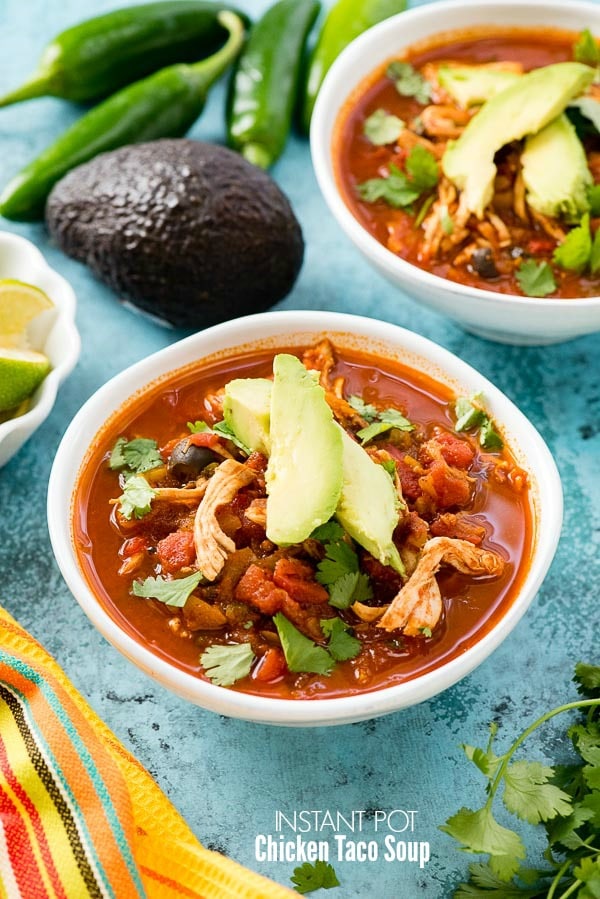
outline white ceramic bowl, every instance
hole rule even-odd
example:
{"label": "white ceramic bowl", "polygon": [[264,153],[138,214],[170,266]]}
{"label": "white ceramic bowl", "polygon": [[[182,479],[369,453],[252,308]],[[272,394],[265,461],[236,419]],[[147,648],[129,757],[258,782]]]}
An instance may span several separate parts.
{"label": "white ceramic bowl", "polygon": [[37,322],[32,323],[32,348],[45,353],[51,361],[52,369],[33,396],[30,409],[23,415],[0,424],[0,468],[8,461],[46,418],[53,407],[59,386],[74,367],[80,352],[80,338],[74,322],[76,299],[72,288],[56,271],[49,267],[39,250],[25,238],[6,232],[0,232],[0,278],[20,280],[38,287],[46,293],[54,304],[54,309],[44,312]]}
{"label": "white ceramic bowl", "polygon": [[[534,598],[554,555],[562,523],[562,492],[558,472],[547,447],[525,416],[495,387],[454,355],[415,333],[375,320],[344,314],[306,311],[267,313],[234,320],[193,335],[133,365],[101,387],[78,412],[60,444],[51,473],[48,494],[49,531],[56,559],[68,586],[88,616],[105,637],[133,663],[175,693],[192,702],[225,715],[280,725],[326,725],[346,723],[382,715],[427,699],[455,683],[483,661],[511,631]],[[229,348],[304,345],[326,334],[340,345],[356,346],[390,358],[397,358],[449,385],[455,392],[469,395],[482,389],[495,420],[501,424],[517,462],[529,472],[534,509],[534,544],[529,571],[517,597],[496,625],[466,652],[431,672],[407,682],[370,693],[341,699],[283,700],[258,697],[212,685],[170,665],[124,632],[99,603],[78,566],[71,528],[72,499],[78,473],[92,438],[110,416],[132,395],[166,373]]]}
{"label": "white ceramic bowl", "polygon": [[533,345],[560,342],[600,330],[600,297],[581,299],[540,299],[506,295],[457,284],[429,273],[399,258],[376,240],[356,219],[342,198],[337,185],[332,157],[332,138],[339,111],[355,88],[373,71],[405,48],[432,35],[475,26],[495,25],[524,27],[549,26],[578,31],[589,27],[595,35],[600,33],[600,5],[588,2],[547,2],[543,0],[502,0],[498,3],[487,0],[435,2],[388,19],[366,32],[347,47],[332,66],[319,93],[313,116],[310,136],[312,157],[317,179],[326,202],[342,228],[370,263],[390,281],[423,303],[453,319],[468,331],[499,342]]}

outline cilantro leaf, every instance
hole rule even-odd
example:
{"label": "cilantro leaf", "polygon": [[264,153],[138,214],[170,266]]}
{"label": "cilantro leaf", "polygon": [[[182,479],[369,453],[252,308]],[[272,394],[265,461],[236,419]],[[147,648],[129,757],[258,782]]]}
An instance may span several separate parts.
{"label": "cilantro leaf", "polygon": [[469,865],[470,880],[468,884],[461,884],[455,894],[455,899],[484,899],[491,896],[497,899],[526,899],[535,897],[540,895],[540,890],[536,888],[529,890],[513,884],[509,884],[503,879],[499,878],[488,864],[474,863]]}
{"label": "cilantro leaf", "polygon": [[133,581],[132,591],[135,596],[155,599],[169,606],[182,608],[185,604],[202,579],[202,573],[198,571],[184,578],[168,579],[162,576],[154,577],[148,577],[143,581]]}
{"label": "cilantro leaf", "polygon": [[335,871],[332,865],[322,860],[318,860],[313,863],[307,862],[295,868],[291,877],[291,881],[294,885],[294,889],[299,893],[303,895],[321,888],[328,889],[341,885]]}
{"label": "cilantro leaf", "polygon": [[323,585],[328,586],[334,583],[345,574],[357,572],[359,568],[357,555],[351,547],[344,541],[333,543],[329,543],[326,548],[326,554],[324,559],[319,562],[317,569],[316,580]]}
{"label": "cilantro leaf", "polygon": [[388,459],[380,463],[393,480],[395,477],[397,469],[396,467],[396,463],[394,459]]}
{"label": "cilantro leaf", "polygon": [[118,500],[120,513],[129,521],[133,516],[138,519],[142,518],[151,511],[151,504],[156,492],[142,475],[133,475],[126,482],[123,489],[123,493]]}
{"label": "cilantro leaf", "polygon": [[251,450],[244,442],[239,439],[227,422],[223,421],[217,422],[213,427],[213,432],[231,441],[236,446],[243,451],[246,455],[250,455]]}
{"label": "cilantro leaf", "polygon": [[377,421],[373,421],[371,424],[357,432],[357,436],[361,439],[362,444],[364,445],[376,437],[393,429],[397,429],[406,432],[414,430],[414,425],[397,410],[389,408],[377,413]]}
{"label": "cilantro leaf", "polygon": [[329,675],[334,665],[334,661],[325,648],[317,645],[298,630],[281,612],[272,617],[277,629],[288,668],[293,672],[298,673],[302,672]]}
{"label": "cilantro leaf", "polygon": [[406,169],[412,178],[411,182],[421,193],[431,189],[437,185],[439,178],[439,169],[437,161],[431,152],[421,145],[417,144],[408,155],[406,163]]}
{"label": "cilantro leaf", "polygon": [[586,213],[578,226],[572,229],[566,236],[564,240],[555,250],[553,256],[553,261],[563,269],[573,271],[581,274],[589,264],[592,251],[592,240],[590,228],[590,215]]}
{"label": "cilantro leaf", "polygon": [[212,430],[206,422],[201,420],[197,420],[196,422],[187,422],[187,427],[191,433],[200,433],[209,432]]}
{"label": "cilantro leaf", "polygon": [[329,604],[338,609],[347,609],[356,601],[361,602],[371,598],[373,594],[369,578],[366,574],[355,571],[342,575],[329,586],[329,591],[330,595]]}
{"label": "cilantro leaf", "polygon": [[213,645],[207,648],[200,656],[200,663],[211,682],[219,686],[229,686],[248,675],[255,657],[250,644],[243,643],[241,644]]}
{"label": "cilantro leaf", "polygon": [[379,146],[394,143],[405,128],[405,122],[397,116],[388,113],[381,108],[374,111],[364,122],[363,131],[365,135],[373,145]]}
{"label": "cilantro leaf", "polygon": [[389,167],[389,172],[386,177],[370,179],[356,186],[361,199],[371,203],[381,199],[394,208],[400,208],[409,206],[420,196],[420,191],[412,186],[406,175],[392,162]]}
{"label": "cilantro leaf", "polygon": [[572,811],[570,797],[556,786],[548,782],[554,773],[552,768],[544,766],[540,763],[520,760],[508,766],[504,774],[505,786],[503,800],[507,809],[520,818],[532,824],[553,819],[558,815],[563,816],[570,815]]}
{"label": "cilantro leaf", "polygon": [[432,96],[431,86],[428,81],[407,62],[398,61],[394,61],[387,68],[386,74],[388,78],[394,81],[396,89],[400,95],[405,96],[414,97],[416,101],[423,105],[427,104]]}
{"label": "cilantro leaf", "polygon": [[517,833],[500,825],[493,816],[491,808],[485,806],[477,811],[463,807],[440,828],[459,842],[465,851],[473,853],[485,853],[495,856],[507,856],[517,859],[525,858],[525,848],[521,839]]}
{"label": "cilantro leaf", "polygon": [[109,462],[109,467],[113,470],[120,470],[126,468],[135,473],[141,473],[162,466],[164,463],[158,451],[158,446],[155,440],[144,438],[137,438],[128,442],[125,437],[120,437],[113,448]]}
{"label": "cilantro leaf", "polygon": [[457,418],[455,432],[472,431],[478,432],[480,446],[489,451],[501,450],[505,444],[495,428],[492,419],[481,407],[483,396],[480,392],[469,397],[458,397],[455,402],[454,411]]}
{"label": "cilantro leaf", "polygon": [[323,632],[328,639],[328,650],[331,656],[337,661],[345,661],[354,658],[360,653],[362,646],[361,641],[348,633],[349,625],[345,624],[340,617],[329,619],[322,619],[320,622]]}
{"label": "cilantro leaf", "polygon": [[331,542],[336,542],[342,540],[345,535],[345,530],[338,522],[331,520],[319,526],[311,533],[310,537],[324,543]]}
{"label": "cilantro leaf", "polygon": [[348,402],[357,413],[368,422],[372,421],[376,418],[378,413],[376,407],[371,404],[366,404],[363,399],[363,398],[357,395],[352,395],[348,398]]}
{"label": "cilantro leaf", "polygon": [[556,284],[553,272],[548,262],[544,261],[537,263],[532,259],[523,263],[516,272],[516,278],[524,294],[530,297],[545,297],[552,293],[556,290]]}
{"label": "cilantro leaf", "polygon": [[585,29],[580,35],[573,48],[573,53],[575,61],[594,67],[600,65],[600,49],[593,35],[589,29]]}
{"label": "cilantro leaf", "polygon": [[473,747],[463,743],[462,748],[467,758],[474,763],[477,767],[488,779],[492,779],[495,775],[502,758],[495,755],[491,748],[484,750],[479,747]]}
{"label": "cilantro leaf", "polygon": [[435,186],[439,178],[438,165],[433,155],[423,147],[418,145],[412,149],[407,158],[406,165],[407,174],[401,171],[394,163],[390,163],[388,176],[381,178],[374,178],[357,185],[357,190],[362,199],[368,202],[375,202],[381,198],[395,209],[410,206],[421,194]]}
{"label": "cilantro leaf", "polygon": [[600,698],[600,666],[596,666],[580,662],[575,667],[575,675],[574,679],[578,685],[578,692],[592,698]]}
{"label": "cilantro leaf", "polygon": [[[590,212],[593,217],[596,217],[600,215],[600,184],[595,184],[588,189],[588,199],[590,203]],[[598,106],[600,111],[600,104],[595,104]]]}

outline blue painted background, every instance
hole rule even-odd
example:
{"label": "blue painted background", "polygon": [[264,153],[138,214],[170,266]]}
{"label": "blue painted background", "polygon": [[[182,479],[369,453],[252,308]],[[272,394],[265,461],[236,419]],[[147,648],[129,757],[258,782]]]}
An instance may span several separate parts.
{"label": "blue painted background", "polygon": [[[292,200],[304,230],[308,253],[296,287],[279,308],[315,308],[354,312],[384,319],[415,330],[445,346],[489,377],[522,408],[547,441],[561,470],[566,496],[565,526],[557,557],[532,609],[501,648],[471,676],[441,696],[418,707],[379,720],[335,729],[283,730],[223,719],[178,700],[141,674],[112,649],[90,625],[68,591],[53,560],[46,528],[46,484],[57,443],[71,418],[86,398],[113,374],[182,335],[155,325],[119,305],[111,292],[51,246],[42,226],[1,225],[33,240],[76,290],[83,351],[79,365],[61,392],[51,417],[0,475],[0,602],[54,654],[76,685],[125,744],[144,763],[203,842],[286,884],[293,864],[258,864],[254,857],[255,834],[273,832],[275,810],[328,809],[344,813],[362,809],[418,809],[415,838],[432,842],[432,860],[424,870],[396,863],[335,864],[343,887],[324,896],[443,899],[465,872],[468,859],[436,827],[461,805],[482,803],[482,782],[463,758],[458,744],[484,742],[490,719],[499,720],[501,747],[540,712],[573,696],[572,669],[577,659],[598,660],[600,495],[600,334],[550,348],[512,348],[488,343],[467,334],[398,293],[367,266],[335,224],[317,190],[306,141],[294,138],[272,174]],[[15,85],[28,73],[46,41],[67,25],[119,4],[110,0],[2,0],[0,7],[0,91]],[[0,180],[2,184],[76,118],[78,109],[53,98],[0,111]],[[207,140],[223,140],[223,91],[218,88],[192,134]],[[529,753],[547,761],[566,754],[567,748],[551,725],[530,742]],[[238,2],[253,14],[266,6],[262,0]]]}

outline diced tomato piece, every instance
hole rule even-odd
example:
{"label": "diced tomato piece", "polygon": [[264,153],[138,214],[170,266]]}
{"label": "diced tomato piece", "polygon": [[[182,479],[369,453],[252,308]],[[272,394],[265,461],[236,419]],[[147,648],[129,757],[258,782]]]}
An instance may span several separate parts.
{"label": "diced tomato piece", "polygon": [[196,553],[192,531],[180,529],[171,533],[157,543],[157,556],[164,572],[171,574],[178,572],[181,568],[192,565],[196,557]]}
{"label": "diced tomato piece", "polygon": [[120,551],[120,557],[124,559],[130,558],[132,556],[147,550],[150,545],[150,543],[147,538],[140,536],[136,536],[131,538],[126,539],[122,545]]}
{"label": "diced tomato piece", "polygon": [[220,442],[220,438],[218,435],[211,432],[204,431],[190,434],[188,439],[191,444],[200,447],[213,447]]}
{"label": "diced tomato piece", "polygon": [[255,607],[264,614],[273,615],[280,611],[285,600],[289,598],[287,593],[273,582],[271,572],[256,565],[250,565],[238,583],[235,590],[235,599],[241,602],[245,602]]}
{"label": "diced tomato piece", "polygon": [[556,246],[556,241],[548,238],[533,238],[528,241],[527,249],[530,254],[547,253],[552,253]]}
{"label": "diced tomato piece", "polygon": [[262,453],[254,451],[250,455],[246,461],[246,465],[253,470],[261,473],[267,470],[268,459]]}
{"label": "diced tomato piece", "polygon": [[[285,598],[283,601],[281,610],[286,617],[303,633],[311,639],[315,641],[323,641],[323,635],[319,620],[324,617],[331,617],[328,615],[324,615],[324,611],[323,607],[319,605],[316,610],[314,606],[302,606],[283,591]],[[325,608],[333,613],[332,607],[328,606]]]}
{"label": "diced tomato piece", "polygon": [[314,571],[310,565],[299,560],[282,558],[278,561],[275,567],[273,577],[274,583],[283,589],[297,602],[303,605],[327,603],[329,599],[328,591],[314,580]]}
{"label": "diced tomato piece", "polygon": [[283,676],[287,671],[287,665],[282,650],[276,647],[272,647],[267,650],[258,663],[252,674],[253,679],[260,682],[272,682]]}
{"label": "diced tomato piece", "polygon": [[449,466],[442,460],[433,462],[426,475],[420,478],[420,484],[424,492],[433,497],[438,507],[444,509],[456,506],[464,506],[469,502],[471,493],[471,484],[466,472]]}
{"label": "diced tomato piece", "polygon": [[442,432],[434,438],[435,442],[439,445],[443,459],[450,465],[460,469],[465,469],[469,468],[475,457],[475,451],[469,441],[459,437],[449,432]]}
{"label": "diced tomato piece", "polygon": [[404,461],[406,454],[404,453],[399,454],[392,445],[386,448],[394,458],[396,462],[396,468],[401,484],[403,496],[412,503],[422,495],[422,490],[419,483],[420,474],[416,471]]}

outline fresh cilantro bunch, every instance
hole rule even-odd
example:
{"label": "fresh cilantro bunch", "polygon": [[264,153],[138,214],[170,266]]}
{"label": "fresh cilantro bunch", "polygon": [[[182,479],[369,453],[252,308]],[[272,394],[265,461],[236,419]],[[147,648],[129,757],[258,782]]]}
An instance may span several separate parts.
{"label": "fresh cilantro bunch", "polygon": [[381,199],[394,208],[409,208],[423,194],[436,186],[439,179],[439,171],[436,159],[427,149],[420,145],[416,145],[410,152],[407,158],[405,167],[407,171],[402,171],[396,164],[390,163],[388,175],[382,178],[372,178],[356,186],[361,198],[367,202],[373,203]]}
{"label": "fresh cilantro bunch", "polygon": [[394,81],[395,87],[398,93],[402,96],[414,97],[416,101],[425,106],[432,99],[432,91],[431,86],[427,80],[409,63],[402,61],[394,61],[387,66],[386,74],[388,78]]}
{"label": "fresh cilantro bunch", "polygon": [[223,420],[214,424],[211,429],[205,421],[187,422],[187,426],[191,433],[212,433],[231,441],[236,446],[243,451],[246,455],[250,455],[251,451],[249,447],[239,439],[227,422]]}
{"label": "fresh cilantro bunch", "polygon": [[316,529],[311,536],[324,544],[326,556],[318,563],[316,580],[327,588],[330,595],[329,604],[339,609],[347,609],[356,601],[363,602],[371,598],[373,594],[368,576],[360,572],[358,556],[352,547],[344,540],[345,534],[343,527],[333,520]]}
{"label": "fresh cilantro bunch", "polygon": [[372,113],[364,122],[363,131],[368,140],[376,146],[381,146],[395,143],[398,138],[406,126],[404,121],[395,115],[387,113],[384,109],[379,108]]}
{"label": "fresh cilantro bunch", "polygon": [[361,396],[351,395],[348,401],[358,414],[367,421],[368,425],[356,433],[363,445],[377,437],[393,429],[404,431],[414,431],[414,425],[397,410],[390,407],[381,411],[371,404],[366,404]]}
{"label": "fresh cilantro bunch", "polygon": [[590,227],[590,214],[586,213],[578,226],[572,229],[554,252],[553,261],[563,269],[574,271],[579,274],[588,271],[594,276],[600,271],[600,228],[593,239]]}
{"label": "fresh cilantro bunch", "polygon": [[495,429],[493,421],[487,413],[482,409],[483,395],[479,393],[473,395],[469,398],[460,396],[455,403],[455,413],[457,420],[455,426],[456,432],[473,431],[478,434],[480,444],[485,450],[494,451],[502,449],[504,445],[502,439]]}
{"label": "fresh cilantro bunch", "polygon": [[[581,663],[576,666],[575,677],[580,693],[587,698],[565,704],[546,713],[526,729],[503,755],[496,755],[493,746],[497,728],[493,725],[486,749],[463,745],[466,756],[486,778],[487,801],[478,811],[463,807],[440,828],[460,843],[464,852],[489,855],[489,862],[471,864],[469,881],[460,885],[454,893],[455,899],[568,899],[599,899],[600,888],[600,667]],[[555,716],[573,709],[585,713],[566,730],[578,758],[573,764],[548,767],[536,761],[513,760],[514,755],[532,733]],[[548,843],[540,867],[525,867],[526,850],[520,835],[514,830],[502,826],[493,815],[494,800],[500,795],[507,811],[519,819],[535,825],[544,824]]]}

